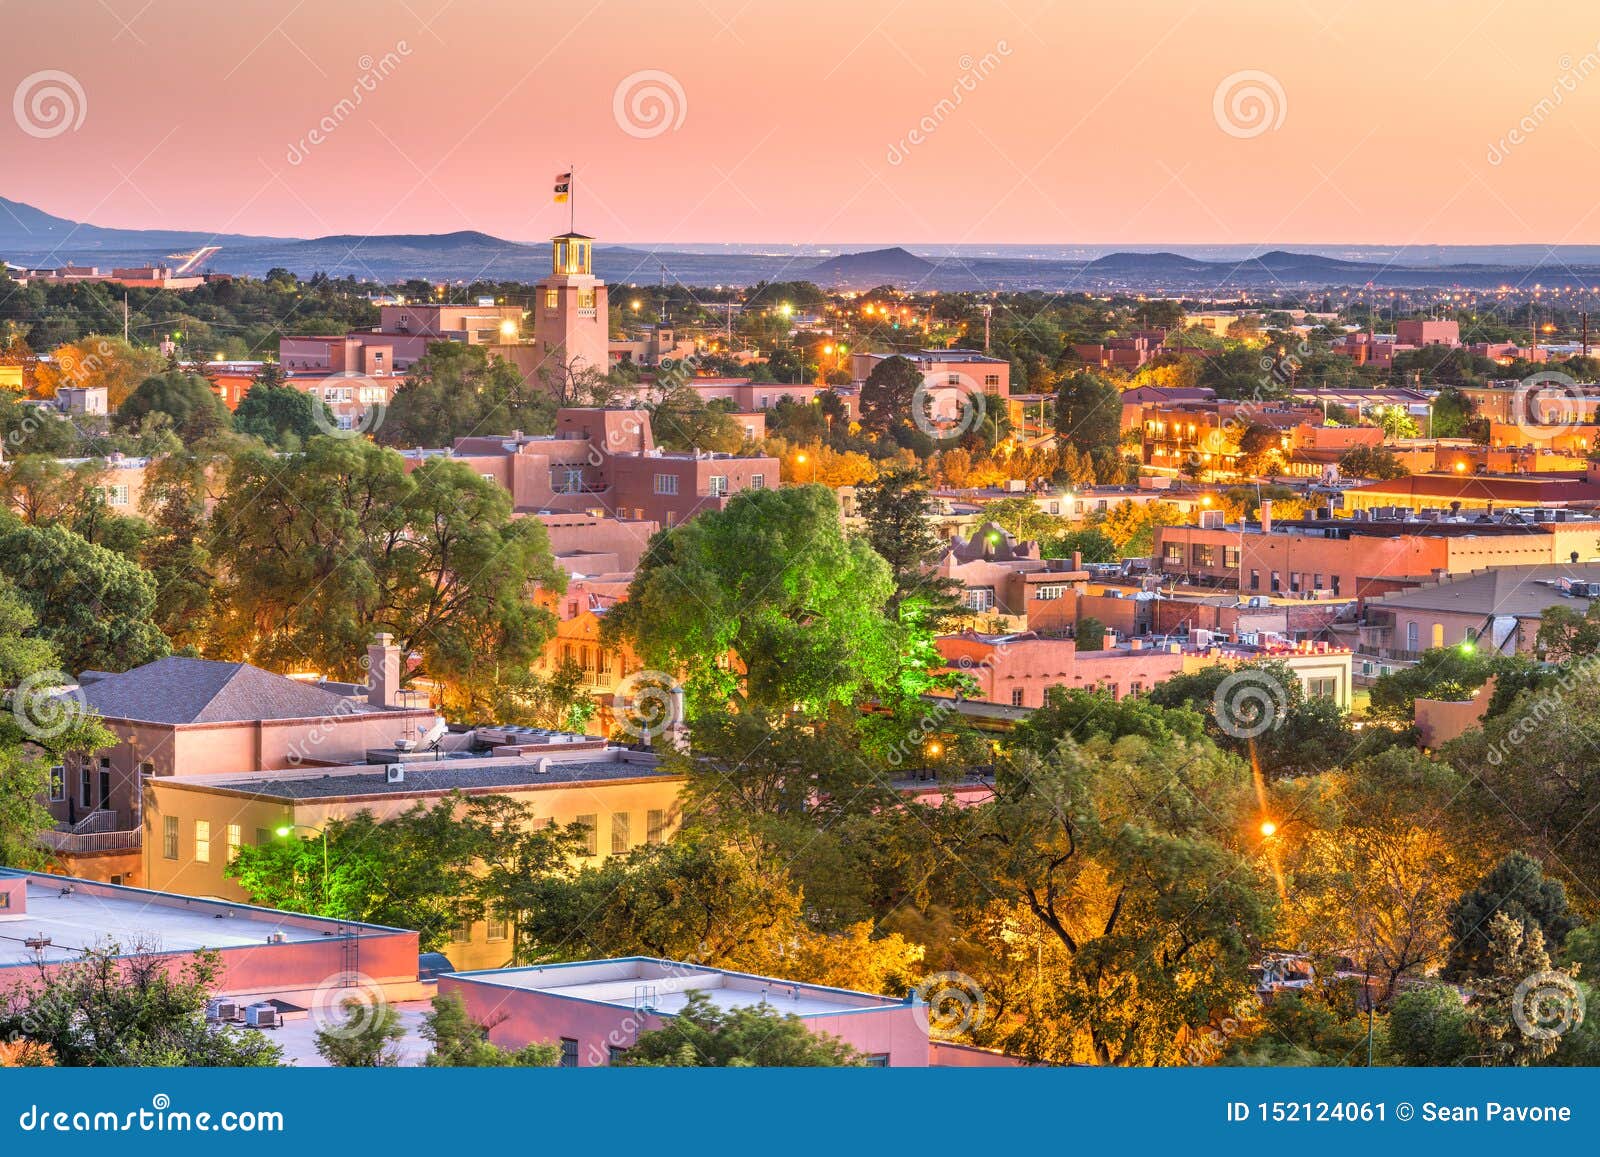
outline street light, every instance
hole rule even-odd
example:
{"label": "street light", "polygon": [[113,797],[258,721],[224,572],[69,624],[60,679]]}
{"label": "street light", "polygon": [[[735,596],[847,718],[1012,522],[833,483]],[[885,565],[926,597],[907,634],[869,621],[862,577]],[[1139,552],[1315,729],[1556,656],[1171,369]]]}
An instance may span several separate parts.
{"label": "street light", "polygon": [[1277,825],[1269,819],[1261,822],[1259,829],[1263,838],[1269,839],[1275,835],[1277,831]]}

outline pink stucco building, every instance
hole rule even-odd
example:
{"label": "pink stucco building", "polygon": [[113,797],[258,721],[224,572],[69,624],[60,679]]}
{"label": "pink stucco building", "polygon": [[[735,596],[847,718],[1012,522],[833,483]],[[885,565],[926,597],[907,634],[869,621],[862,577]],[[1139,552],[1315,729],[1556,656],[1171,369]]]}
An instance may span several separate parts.
{"label": "pink stucco building", "polygon": [[200,950],[216,950],[222,966],[216,995],[262,1000],[277,999],[305,1008],[314,1003],[336,1006],[340,989],[360,984],[366,992],[375,987],[389,1000],[418,999],[418,936],[416,932],[51,875],[0,868],[0,998],[11,985],[37,982],[41,969],[49,971],[79,958],[84,948],[111,942],[128,952],[145,949],[163,955],[175,971]]}
{"label": "pink stucco building", "polygon": [[442,975],[438,992],[459,994],[473,1020],[488,1026],[491,1042],[512,1049],[536,1042],[560,1043],[565,1067],[604,1066],[620,1058],[643,1031],[660,1028],[685,1007],[689,992],[702,992],[724,1010],[767,1004],[780,1013],[796,1014],[813,1031],[838,1037],[882,1067],[928,1067],[930,1058],[927,1010],[914,997],[896,998],[729,971],[684,962],[632,957]]}

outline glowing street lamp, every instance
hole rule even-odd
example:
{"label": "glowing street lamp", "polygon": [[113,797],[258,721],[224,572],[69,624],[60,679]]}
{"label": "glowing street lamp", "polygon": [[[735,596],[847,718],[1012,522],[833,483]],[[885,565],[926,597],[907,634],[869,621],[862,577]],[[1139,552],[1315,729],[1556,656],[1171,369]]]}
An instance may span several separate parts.
{"label": "glowing street lamp", "polygon": [[1259,830],[1263,838],[1268,839],[1272,838],[1277,832],[1277,826],[1272,820],[1263,820],[1260,825]]}

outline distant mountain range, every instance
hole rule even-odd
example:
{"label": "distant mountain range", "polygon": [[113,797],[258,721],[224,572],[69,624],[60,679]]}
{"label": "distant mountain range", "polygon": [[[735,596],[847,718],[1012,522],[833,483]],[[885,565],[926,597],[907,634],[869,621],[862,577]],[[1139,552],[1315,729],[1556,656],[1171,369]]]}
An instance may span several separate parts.
{"label": "distant mountain range", "polygon": [[[611,283],[652,283],[663,279],[696,286],[747,285],[764,280],[810,280],[829,288],[862,290],[886,284],[930,290],[1132,290],[1173,293],[1319,289],[1370,285],[1395,288],[1574,287],[1600,285],[1600,246],[1435,247],[1309,246],[1306,251],[1258,250],[1241,246],[1185,246],[1153,251],[1061,246],[928,246],[920,253],[898,246],[841,254],[790,247],[689,246],[653,248],[598,245],[595,251],[596,273]],[[223,247],[206,265],[210,271],[259,276],[278,266],[306,276],[319,272],[391,283],[414,277],[432,280],[536,280],[549,271],[549,244],[511,241],[473,230],[440,234],[340,235],[306,239],[186,231],[106,228],[62,218],[21,202],[0,198],[0,257],[18,266],[96,265],[101,267],[147,265],[208,244]]]}

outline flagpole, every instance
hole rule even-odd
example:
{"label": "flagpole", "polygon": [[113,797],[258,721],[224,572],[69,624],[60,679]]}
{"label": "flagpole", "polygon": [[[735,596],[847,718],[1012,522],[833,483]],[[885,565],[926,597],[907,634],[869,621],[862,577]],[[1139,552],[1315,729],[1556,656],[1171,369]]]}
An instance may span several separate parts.
{"label": "flagpole", "polygon": [[575,232],[575,165],[569,162],[569,194],[568,198],[569,208],[569,232]]}

